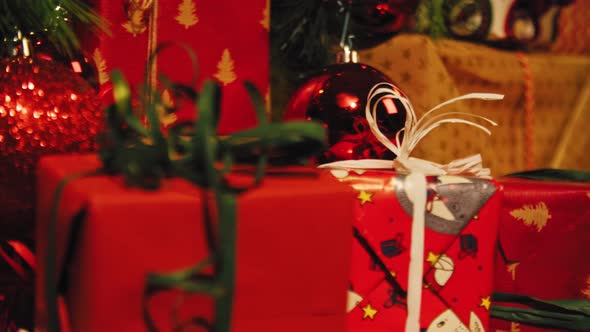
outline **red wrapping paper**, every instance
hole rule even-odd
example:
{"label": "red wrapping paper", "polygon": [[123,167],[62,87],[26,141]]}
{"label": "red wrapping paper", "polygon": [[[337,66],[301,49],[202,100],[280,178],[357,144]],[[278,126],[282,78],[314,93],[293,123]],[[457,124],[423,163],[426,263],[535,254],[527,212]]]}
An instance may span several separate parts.
{"label": "red wrapping paper", "polygon": [[[590,299],[590,261],[588,257],[590,250],[590,184],[560,183],[507,178],[500,181],[504,187],[505,197],[500,214],[499,241],[500,249],[496,254],[495,291],[527,295],[549,300],[575,298]],[[494,332],[530,332],[553,331],[517,323],[493,319],[491,325]]]}
{"label": "red wrapping paper", "polygon": [[[501,201],[501,190],[494,182],[451,176],[428,177],[424,267],[421,319],[420,324],[422,329],[429,332],[440,331],[487,331],[490,301],[492,290],[493,262],[497,228],[497,219]],[[332,170],[333,175],[355,188],[357,198],[354,225],[356,232],[353,248],[350,277],[348,311],[348,331],[357,332],[404,331],[407,313],[406,302],[411,244],[412,204],[406,193],[405,176],[389,172],[368,171],[361,174],[339,170]]]}
{"label": "red wrapping paper", "polygon": [[[77,180],[68,185],[61,200],[58,228],[58,264],[65,306],[64,312],[72,331],[145,331],[141,309],[142,294],[147,272],[170,272],[193,265],[207,256],[202,229],[202,191],[181,179],[166,180],[160,190],[152,192],[125,187],[120,177],[96,176]],[[311,169],[288,169],[265,177],[262,185],[240,196],[238,203],[238,230],[236,284],[233,310],[232,331],[344,331],[346,292],[348,281],[351,220],[354,196],[349,187],[335,181],[330,175]],[[39,215],[37,232],[37,251],[40,260],[44,260],[49,206],[57,183],[66,176],[98,168],[99,163],[95,156],[76,156],[50,157],[41,160],[39,168]],[[213,309],[210,301],[200,297],[181,297],[173,292],[155,296],[148,304],[160,331],[170,331],[175,315],[173,309],[178,307],[179,321],[195,315],[210,317]],[[45,331],[45,317],[43,282],[45,274],[41,263],[37,283],[36,326],[39,331]]]}
{"label": "red wrapping paper", "polygon": [[[116,1],[94,0],[95,9],[110,22],[111,36],[103,34],[98,38],[88,37],[83,40],[84,49],[97,65],[102,90],[108,96],[109,85],[108,76],[112,69],[121,69],[133,86],[143,82],[146,60],[158,44],[172,41],[185,44],[194,49],[198,58],[198,71],[197,90],[205,79],[217,79],[223,86],[222,112],[219,127],[219,134],[227,134],[254,126],[256,122],[253,108],[243,87],[243,81],[252,81],[264,95],[269,96],[269,40],[268,35],[269,13],[269,0],[251,0],[246,3],[239,0],[208,1],[184,0],[151,1],[155,4],[142,12],[141,6],[150,1],[140,0],[122,0]],[[157,71],[178,82],[189,83],[193,74],[190,59],[180,48],[173,48],[162,52],[158,57]],[[176,117],[169,116],[162,120],[165,124],[194,118],[194,108],[186,107]]]}

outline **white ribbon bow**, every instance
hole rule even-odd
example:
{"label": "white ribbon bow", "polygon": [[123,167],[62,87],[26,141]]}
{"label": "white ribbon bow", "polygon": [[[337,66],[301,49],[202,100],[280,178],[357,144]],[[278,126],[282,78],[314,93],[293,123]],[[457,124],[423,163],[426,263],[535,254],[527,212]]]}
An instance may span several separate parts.
{"label": "white ribbon bow", "polygon": [[[365,109],[365,115],[371,131],[380,142],[397,156],[393,161],[373,159],[351,160],[339,161],[322,165],[318,167],[368,169],[394,169],[402,173],[418,172],[428,175],[463,175],[483,177],[490,177],[490,169],[482,167],[482,159],[480,154],[473,155],[465,158],[454,160],[447,164],[440,164],[410,156],[417,144],[434,129],[445,123],[462,123],[479,129],[491,136],[490,130],[483,125],[455,116],[462,116],[480,119],[494,126],[498,125],[490,119],[478,115],[462,112],[449,112],[433,115],[435,111],[449,104],[462,100],[468,99],[501,100],[504,96],[499,94],[485,93],[472,93],[451,99],[438,105],[427,112],[418,120],[410,101],[389,83],[379,83],[370,90]],[[380,131],[377,120],[377,108],[383,99],[396,99],[401,102],[406,111],[405,127],[396,133],[395,144]],[[400,142],[400,135],[404,131],[404,140]]]}

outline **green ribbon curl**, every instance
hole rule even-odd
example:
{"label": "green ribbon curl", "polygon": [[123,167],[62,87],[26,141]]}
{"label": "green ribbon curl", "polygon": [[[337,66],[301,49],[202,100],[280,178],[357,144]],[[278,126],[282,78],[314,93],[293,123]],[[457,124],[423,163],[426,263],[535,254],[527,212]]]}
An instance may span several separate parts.
{"label": "green ribbon curl", "polygon": [[546,328],[557,329],[564,331],[586,331],[590,330],[590,300],[578,299],[544,300],[523,295],[495,292],[492,299],[494,303],[516,304],[521,306],[519,307],[499,305],[495,304],[491,306],[490,315],[495,318],[517,322],[524,324]]}

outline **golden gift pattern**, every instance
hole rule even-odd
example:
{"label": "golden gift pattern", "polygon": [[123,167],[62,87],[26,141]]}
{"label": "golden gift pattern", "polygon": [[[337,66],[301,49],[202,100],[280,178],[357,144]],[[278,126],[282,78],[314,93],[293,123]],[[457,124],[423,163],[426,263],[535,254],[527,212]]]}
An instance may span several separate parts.
{"label": "golden gift pattern", "polygon": [[[245,6],[243,1],[231,0],[223,3],[198,0],[126,0],[116,1],[98,0],[93,2],[96,11],[112,24],[112,34],[101,33],[97,37],[82,41],[86,50],[97,65],[97,80],[107,89],[105,83],[109,82],[109,72],[116,67],[125,73],[131,87],[146,83],[153,87],[157,86],[159,72],[176,81],[200,86],[205,79],[212,78],[229,89],[223,93],[222,111],[225,115],[220,118],[219,132],[225,134],[254,126],[256,122],[256,117],[246,95],[233,89],[230,84],[240,81],[249,81],[256,85],[263,93],[269,90],[268,77],[269,70],[268,57],[269,38],[265,23],[269,21],[270,11],[269,0],[254,0]],[[159,46],[172,41],[175,46],[160,53],[155,58],[144,82],[144,71],[147,60]],[[185,107],[175,114],[178,121],[192,121],[195,112]],[[190,57],[183,52],[181,44],[193,50],[197,58],[197,72],[194,78]],[[174,118],[168,114],[161,113],[163,122],[167,123]],[[242,37],[236,40],[236,33]]]}
{"label": "golden gift pattern", "polygon": [[169,111],[174,109],[175,105],[174,101],[169,90],[165,89],[161,95],[161,100],[162,104],[157,109],[158,116],[162,125],[168,126],[176,122],[177,118],[176,114]]}
{"label": "golden gift pattern", "polygon": [[371,306],[371,304],[370,303],[363,307],[362,306],[363,314],[363,319],[369,319],[373,320],[375,316],[378,312],[378,310],[377,310]]}
{"label": "golden gift pattern", "polygon": [[218,71],[214,76],[225,86],[235,81],[237,77],[234,71],[234,62],[231,56],[229,49],[225,48],[223,52],[221,59],[217,65]]}
{"label": "golden gift pattern", "polygon": [[270,0],[266,0],[266,5],[263,11],[263,17],[260,23],[265,29],[266,30],[268,31],[270,27]]}
{"label": "golden gift pattern", "polygon": [[520,262],[514,262],[506,265],[506,270],[507,268],[508,273],[510,273],[513,281],[516,280],[516,270]]}
{"label": "golden gift pattern", "polygon": [[520,324],[515,322],[511,322],[510,330],[509,331],[505,330],[498,330],[497,328],[496,332],[521,332],[520,325]]}
{"label": "golden gift pattern", "polygon": [[100,85],[101,85],[109,81],[108,67],[107,66],[106,61],[103,56],[99,49],[98,48],[94,50],[92,57],[96,67],[97,71],[98,81]]}
{"label": "golden gift pattern", "polygon": [[536,227],[539,233],[546,225],[551,216],[547,207],[544,202],[540,202],[535,205],[526,205],[519,209],[514,210],[510,212],[510,215],[518,220],[523,221],[526,226],[532,227]]}
{"label": "golden gift pattern", "polygon": [[267,90],[267,91],[264,98],[265,98],[266,108],[267,114],[270,120],[271,118],[271,95],[270,86]]}
{"label": "golden gift pattern", "polygon": [[122,25],[127,31],[135,36],[142,33],[146,31],[149,23],[149,19],[150,13],[153,7],[153,0],[131,0],[126,3],[126,9],[128,21],[122,24]]}
{"label": "golden gift pattern", "polygon": [[590,277],[589,275],[586,281],[586,288],[581,291],[582,295],[587,298],[590,299]]}
{"label": "golden gift pattern", "polygon": [[196,7],[195,3],[191,0],[183,0],[179,5],[178,10],[178,14],[175,19],[182,25],[187,29],[192,26],[198,23],[199,20],[196,14]]}

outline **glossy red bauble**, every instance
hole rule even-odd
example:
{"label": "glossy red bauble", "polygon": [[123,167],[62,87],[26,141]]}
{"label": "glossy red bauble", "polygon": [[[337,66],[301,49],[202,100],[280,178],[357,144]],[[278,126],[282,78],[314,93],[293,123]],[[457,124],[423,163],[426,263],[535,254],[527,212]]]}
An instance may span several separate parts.
{"label": "glossy red bauble", "polygon": [[350,33],[354,35],[353,46],[358,49],[364,49],[373,47],[392,38],[396,34],[410,27],[413,21],[414,15],[419,2],[414,0],[354,0],[351,6],[351,22]]}
{"label": "glossy red bauble", "polygon": [[[380,159],[393,159],[394,155],[376,140],[369,128],[365,116],[365,108],[369,92],[377,83],[386,82],[393,84],[390,79],[378,70],[367,65],[355,63],[345,63],[326,67],[302,84],[289,101],[285,115],[285,120],[298,120],[303,119],[314,120],[322,123],[327,130],[329,149],[317,158],[318,163],[341,160],[375,158]],[[377,117],[380,130],[389,138],[394,138],[396,133],[405,126],[406,111],[403,105],[397,100],[389,100],[379,104]]]}
{"label": "glossy red bauble", "polygon": [[363,27],[367,30],[374,33],[389,33],[398,32],[405,27],[410,21],[418,5],[419,1],[398,0],[363,0],[352,2],[351,12],[352,18],[356,24]]}

